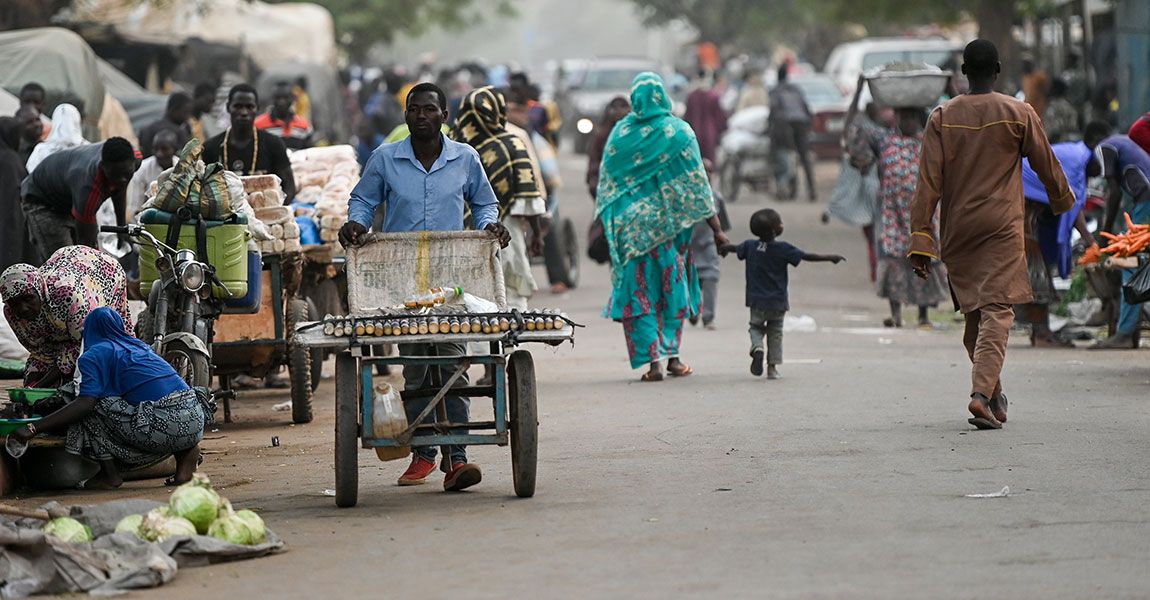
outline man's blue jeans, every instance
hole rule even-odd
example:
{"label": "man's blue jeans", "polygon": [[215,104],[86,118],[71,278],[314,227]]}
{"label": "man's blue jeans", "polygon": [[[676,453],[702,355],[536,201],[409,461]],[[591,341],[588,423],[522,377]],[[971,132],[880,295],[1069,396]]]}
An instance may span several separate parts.
{"label": "man's blue jeans", "polygon": [[[1126,302],[1124,295],[1120,294],[1120,312],[1117,327],[1117,335],[1133,335],[1137,329],[1141,313],[1141,304],[1130,304]],[[1150,223],[1150,200],[1143,201],[1134,203],[1130,212],[1131,218],[1136,224]],[[1124,286],[1133,277],[1138,269],[1124,269],[1121,273],[1121,279]]]}
{"label": "man's blue jeans", "polygon": [[[455,371],[454,366],[450,365],[430,368],[423,365],[406,365],[404,369],[405,389],[412,390],[431,386],[433,368],[439,370],[439,382],[444,383]],[[461,344],[449,343],[445,344],[399,344],[399,353],[404,356],[457,356],[464,355],[466,348]],[[449,394],[444,400],[448,420],[452,423],[465,423],[469,421],[469,398]],[[413,422],[427,405],[431,398],[404,401],[408,423]],[[424,446],[412,448],[416,455],[434,463],[438,451],[436,446]],[[465,446],[450,446],[450,463],[467,462]],[[436,421],[438,409],[430,413],[422,423],[429,424]],[[468,377],[466,373],[452,387],[463,387],[468,385]],[[467,433],[466,429],[454,429],[451,433],[460,434]]]}

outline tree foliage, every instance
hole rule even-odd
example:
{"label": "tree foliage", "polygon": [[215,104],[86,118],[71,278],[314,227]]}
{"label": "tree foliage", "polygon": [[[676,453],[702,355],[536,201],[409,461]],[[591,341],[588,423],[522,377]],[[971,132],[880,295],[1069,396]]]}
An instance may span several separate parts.
{"label": "tree foliage", "polygon": [[804,28],[811,25],[816,15],[803,7],[803,0],[631,0],[637,7],[647,25],[661,25],[680,20],[692,26],[698,33],[698,41],[709,41],[719,45],[736,44],[746,48],[765,47],[770,36],[776,36],[783,32]]}
{"label": "tree foliage", "polygon": [[391,43],[399,34],[418,35],[435,27],[451,30],[462,29],[482,21],[487,18],[514,16],[516,0],[422,0],[415,2],[408,0],[310,0],[327,8],[334,16],[337,40],[352,56],[360,57],[374,45]]}

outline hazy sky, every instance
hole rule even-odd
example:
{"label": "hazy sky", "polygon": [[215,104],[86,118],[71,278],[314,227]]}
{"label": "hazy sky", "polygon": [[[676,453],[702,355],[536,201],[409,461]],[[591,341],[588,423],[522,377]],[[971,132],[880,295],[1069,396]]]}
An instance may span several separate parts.
{"label": "hazy sky", "polygon": [[[424,52],[435,52],[441,64],[452,64],[461,60],[479,57],[493,63],[514,61],[529,69],[539,70],[548,59],[579,58],[607,55],[641,55],[672,62],[682,43],[690,40],[691,36],[680,28],[649,30],[643,26],[631,3],[626,0],[517,0],[517,16],[507,19],[488,18],[481,25],[462,32],[433,31],[417,38],[400,37],[395,44],[380,55],[386,60],[414,64]],[[478,0],[475,5],[482,6],[486,0]]]}

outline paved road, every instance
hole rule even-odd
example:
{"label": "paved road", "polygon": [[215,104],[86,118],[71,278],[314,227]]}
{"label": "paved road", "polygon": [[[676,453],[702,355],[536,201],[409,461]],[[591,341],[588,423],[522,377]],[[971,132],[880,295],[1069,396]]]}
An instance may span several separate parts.
{"label": "paved road", "polygon": [[[813,317],[818,331],[788,333],[781,382],[749,376],[740,264],[725,264],[717,332],[687,331],[683,355],[698,373],[688,379],[643,385],[628,368],[620,326],[597,317],[609,290],[606,269],[588,267],[581,288],[562,299],[543,293],[536,304],[562,307],[587,325],[574,348],[535,351],[541,389],[540,481],[537,497],[520,501],[511,492],[509,452],[496,448],[475,448],[472,458],[484,467],[485,481],[468,494],[444,495],[437,484],[403,490],[393,485],[404,464],[377,462],[369,452],[362,453],[359,507],[342,510],[320,492],[331,487],[332,382],[320,387],[316,423],[287,428],[283,414],[269,411],[276,397],[262,394],[239,402],[238,424],[212,436],[205,469],[239,506],[256,506],[292,548],[286,554],[255,561],[184,571],[162,591],[139,593],[139,597],[301,598],[375,596],[478,597],[1034,598],[1143,597],[1150,595],[1150,516],[1150,466],[1147,353],[1031,350],[1020,336],[1012,343],[1005,380],[1012,402],[1011,423],[1001,432],[974,432],[964,421],[968,370],[952,315],[941,311],[939,331],[876,329],[886,310],[866,279],[864,246],[858,230],[818,223],[819,206],[782,204],[787,240],[811,251],[844,253],[848,263],[802,265],[792,275],[792,314]],[[567,209],[582,231],[590,216],[577,160],[565,159]],[[731,206],[735,240],[748,237],[747,217],[765,198]],[[129,484],[132,494],[163,498],[152,482]],[[966,494],[995,492],[1009,485],[1009,498],[971,499]],[[820,165],[825,197],[833,180],[834,165]],[[282,446],[269,449],[270,436],[279,435]]]}

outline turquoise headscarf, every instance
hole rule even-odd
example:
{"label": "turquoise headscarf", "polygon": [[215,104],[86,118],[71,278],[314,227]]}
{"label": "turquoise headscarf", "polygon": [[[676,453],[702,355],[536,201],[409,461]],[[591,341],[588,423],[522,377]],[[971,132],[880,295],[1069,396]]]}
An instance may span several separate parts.
{"label": "turquoise headscarf", "polygon": [[610,249],[613,265],[618,268],[635,258],[644,255],[697,223],[714,215],[716,211],[712,193],[694,132],[686,122],[671,114],[672,102],[660,77],[653,72],[644,72],[634,78],[631,91],[632,111],[615,126],[606,144],[599,183],[596,216],[602,220]]}

